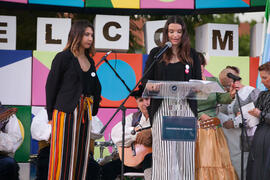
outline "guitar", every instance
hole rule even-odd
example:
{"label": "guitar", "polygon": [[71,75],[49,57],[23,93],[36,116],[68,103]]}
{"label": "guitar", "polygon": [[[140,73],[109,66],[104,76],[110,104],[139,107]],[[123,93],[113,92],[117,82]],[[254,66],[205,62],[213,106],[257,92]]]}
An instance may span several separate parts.
{"label": "guitar", "polygon": [[[141,144],[139,144],[131,143],[133,144],[129,147],[124,147],[124,161],[124,165],[131,167],[137,167],[144,159],[147,154],[152,153],[152,147],[147,147]],[[122,150],[123,148],[120,146],[118,146],[118,151],[120,159],[121,161],[122,159]]]}
{"label": "guitar", "polygon": [[216,117],[211,118],[206,120],[199,120],[200,126],[200,128],[204,129],[213,127],[217,126],[221,124],[220,120]]}

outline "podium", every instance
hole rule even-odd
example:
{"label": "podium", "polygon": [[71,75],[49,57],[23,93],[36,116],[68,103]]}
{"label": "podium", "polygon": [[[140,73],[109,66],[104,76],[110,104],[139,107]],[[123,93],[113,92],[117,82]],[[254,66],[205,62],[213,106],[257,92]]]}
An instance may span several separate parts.
{"label": "podium", "polygon": [[[143,98],[162,99],[173,99],[178,100],[182,99],[199,100],[206,100],[211,93],[225,93],[225,92],[216,81],[211,81],[193,80],[187,81],[157,81],[149,80],[147,83],[142,96]],[[163,116],[162,123],[162,140],[175,141],[195,141],[196,139],[197,125],[197,121],[196,117],[172,116]]]}

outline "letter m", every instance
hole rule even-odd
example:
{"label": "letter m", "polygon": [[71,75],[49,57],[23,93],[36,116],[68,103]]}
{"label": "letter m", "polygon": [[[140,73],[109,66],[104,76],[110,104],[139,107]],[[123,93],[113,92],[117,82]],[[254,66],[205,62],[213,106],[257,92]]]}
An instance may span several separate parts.
{"label": "letter m", "polygon": [[224,50],[226,46],[228,40],[229,46],[229,50],[233,50],[233,31],[225,31],[225,35],[223,39],[222,39],[221,35],[220,30],[213,30],[212,43],[213,49],[217,49],[217,43],[219,43],[221,50]]}

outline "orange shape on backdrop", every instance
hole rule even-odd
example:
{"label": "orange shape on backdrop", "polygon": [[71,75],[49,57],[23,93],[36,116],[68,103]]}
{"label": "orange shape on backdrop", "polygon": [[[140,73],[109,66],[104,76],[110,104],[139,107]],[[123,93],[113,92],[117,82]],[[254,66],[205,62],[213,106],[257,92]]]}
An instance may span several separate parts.
{"label": "orange shape on backdrop", "polygon": [[250,83],[249,81],[250,86],[256,87],[256,83],[258,75],[259,59],[259,57],[250,57],[250,66],[249,73],[250,71],[249,75]]}
{"label": "orange shape on backdrop", "polygon": [[[121,60],[127,63],[131,66],[134,71],[136,78],[136,83],[139,81],[142,76],[142,54],[134,54],[120,53],[114,54],[116,53],[111,53],[107,58],[108,61],[114,59]],[[124,99],[119,101],[113,101],[106,98],[102,96],[101,107],[120,107],[118,106],[122,103]],[[132,97],[130,97],[128,101],[125,103],[125,107],[132,108],[136,108],[137,106],[134,98]],[[96,65],[106,53],[97,52],[93,58],[94,60]],[[104,60],[97,68],[98,71],[98,69],[102,63],[106,63],[105,62]],[[108,76],[108,82],[109,80],[110,76],[109,78]]]}

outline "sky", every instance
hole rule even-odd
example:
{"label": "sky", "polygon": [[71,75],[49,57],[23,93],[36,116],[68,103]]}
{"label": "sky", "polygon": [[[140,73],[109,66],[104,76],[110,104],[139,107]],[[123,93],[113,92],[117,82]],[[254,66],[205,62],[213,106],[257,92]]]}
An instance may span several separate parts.
{"label": "sky", "polygon": [[263,23],[263,19],[264,15],[265,12],[250,12],[248,13],[237,13],[236,16],[238,16],[240,20],[240,22],[247,22],[245,21],[251,22],[253,20],[257,21],[259,24],[259,22]]}

